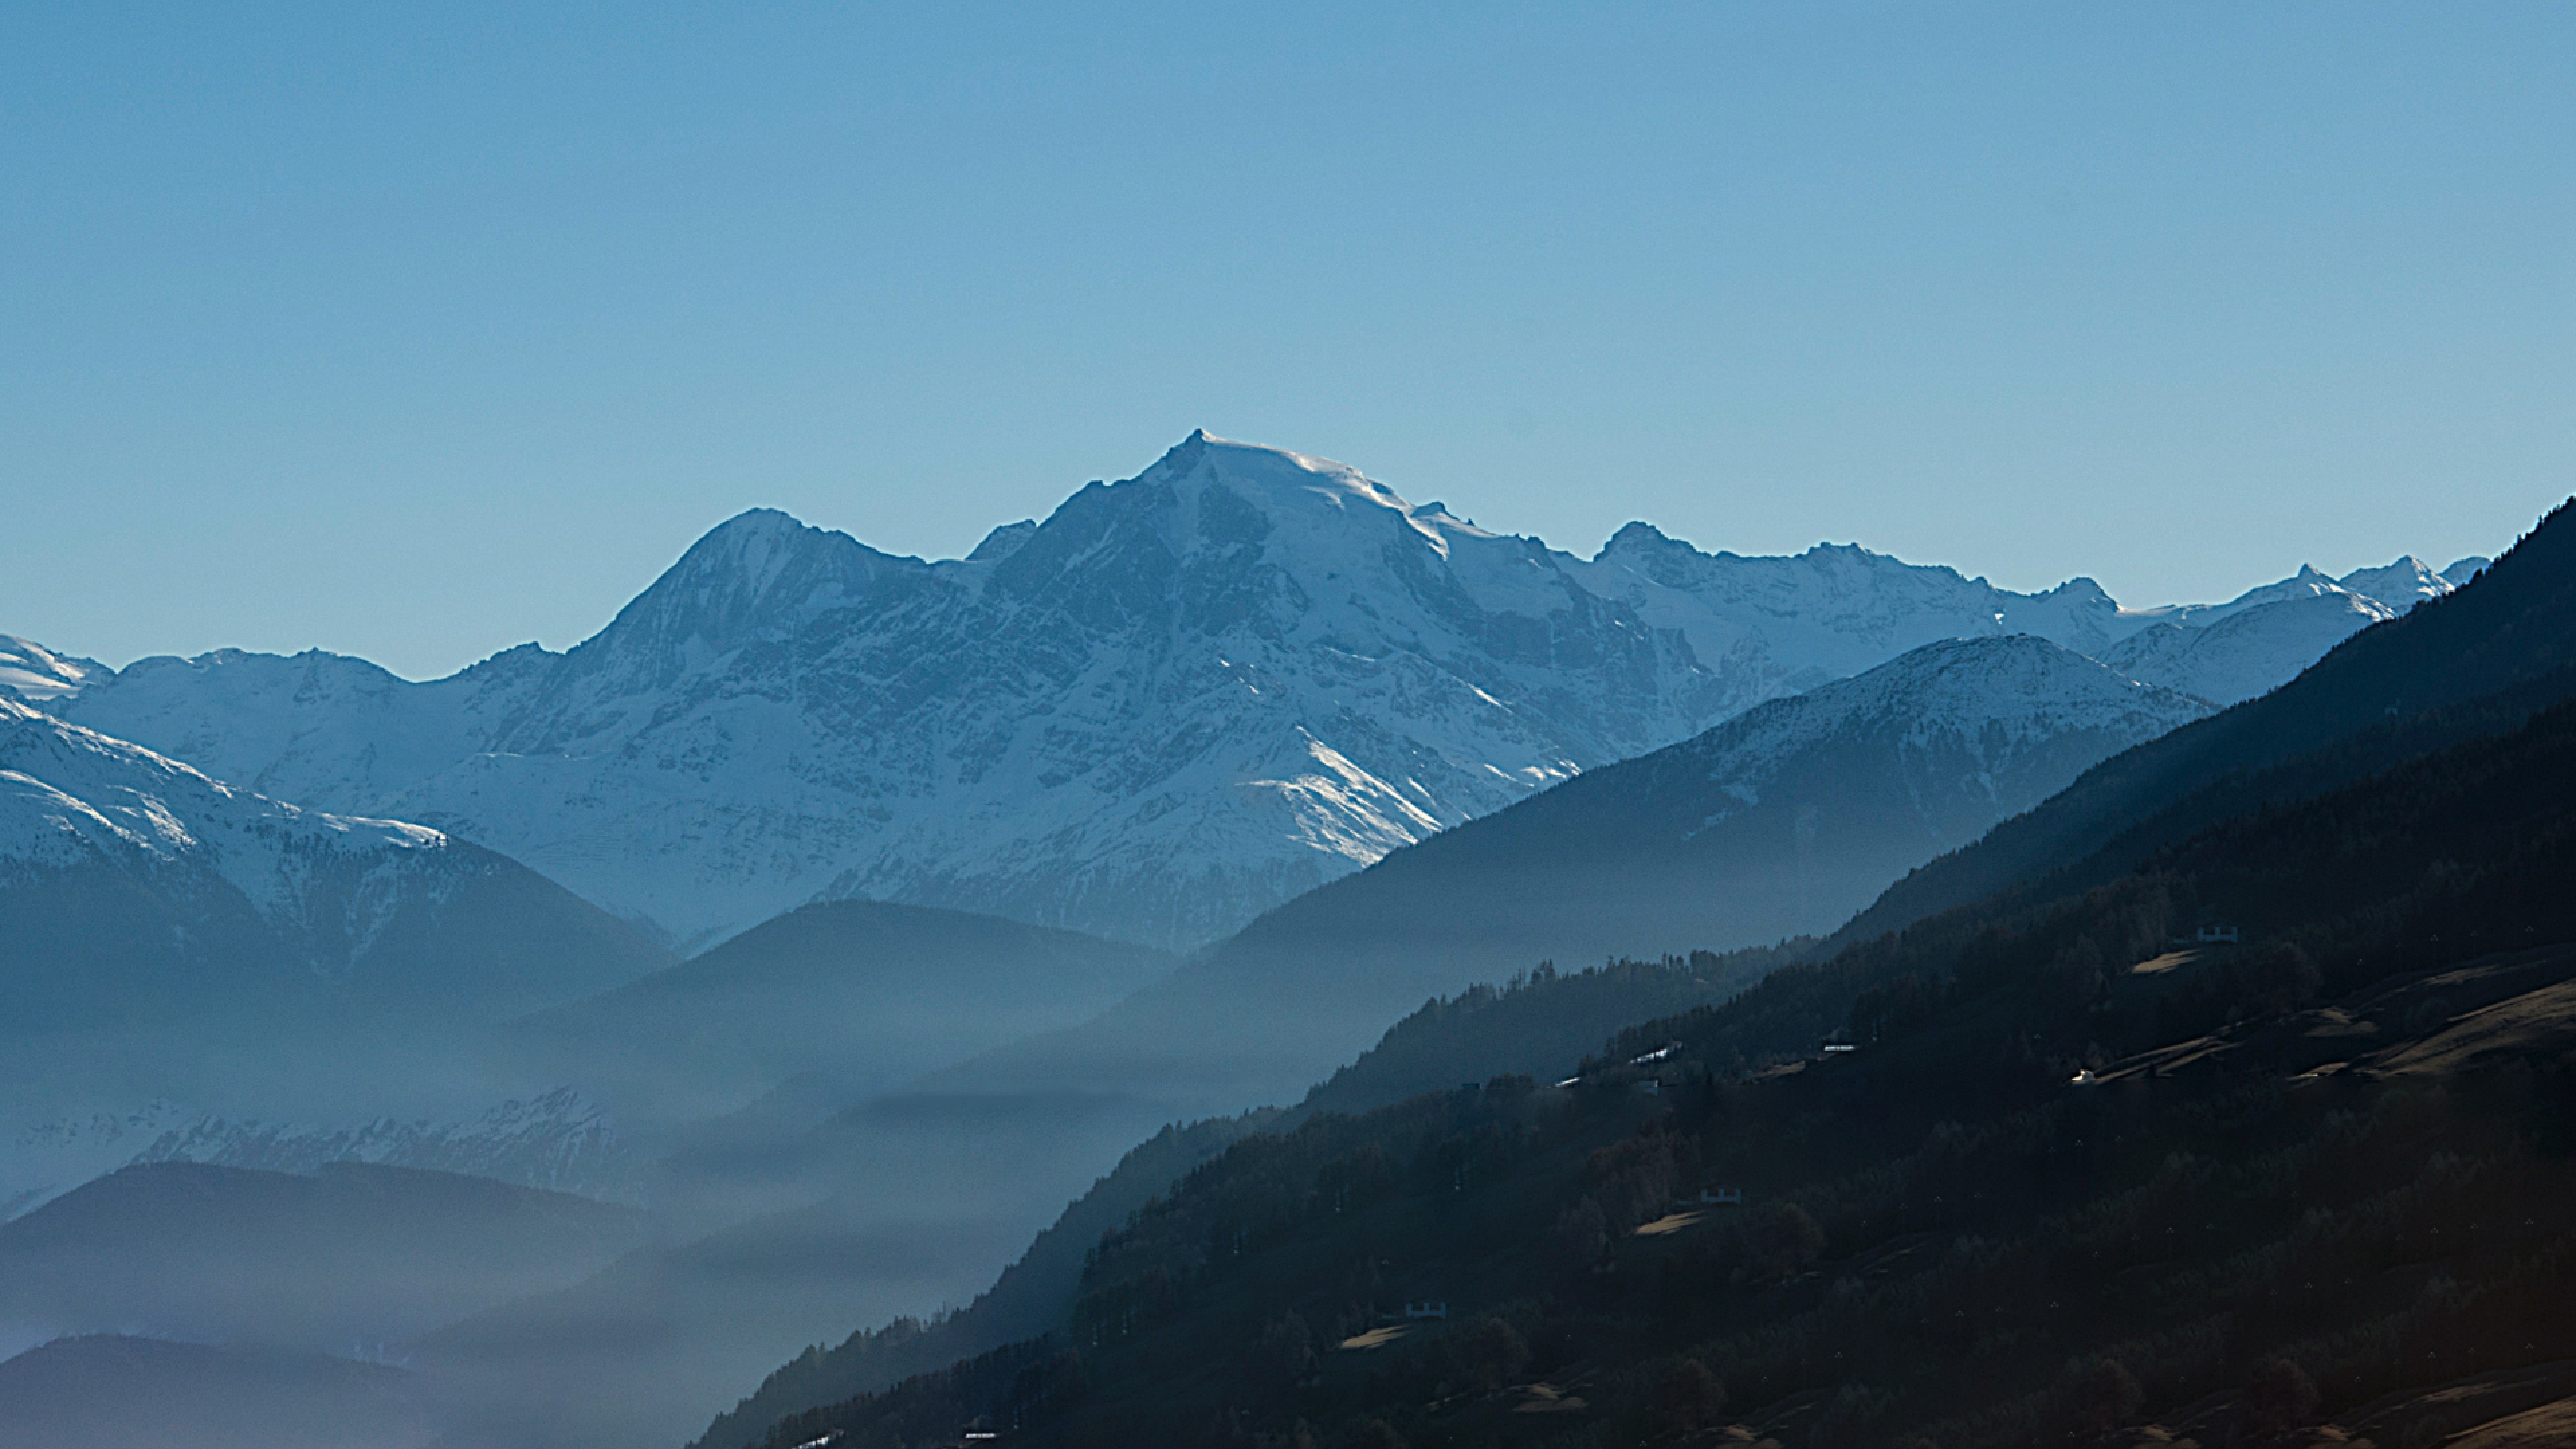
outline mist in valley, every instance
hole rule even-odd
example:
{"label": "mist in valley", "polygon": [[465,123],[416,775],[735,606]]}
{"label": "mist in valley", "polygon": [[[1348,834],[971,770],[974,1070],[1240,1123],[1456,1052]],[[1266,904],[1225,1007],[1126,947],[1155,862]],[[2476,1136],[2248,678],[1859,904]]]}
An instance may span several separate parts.
{"label": "mist in valley", "polygon": [[2574,1191],[2576,516],[2566,504],[2564,176],[2576,27],[2548,9],[1936,11],[1857,7],[825,9],[34,12],[0,16],[0,521],[0,1449],[1620,1449],[2536,1443],[2576,1438],[2575,1240],[2545,1207]]}

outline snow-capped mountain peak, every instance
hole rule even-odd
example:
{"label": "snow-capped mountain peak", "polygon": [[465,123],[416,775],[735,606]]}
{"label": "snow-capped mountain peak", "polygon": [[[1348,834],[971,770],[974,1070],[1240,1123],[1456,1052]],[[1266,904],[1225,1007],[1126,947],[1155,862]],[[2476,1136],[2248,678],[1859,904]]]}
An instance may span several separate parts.
{"label": "snow-capped mountain peak", "polygon": [[2227,617],[2271,604],[2300,598],[2321,597],[2351,592],[2312,565],[2303,563],[2294,575],[2280,582],[2251,589],[2222,604],[2207,606],[2186,606],[2176,612],[2180,621],[2206,626]]}
{"label": "snow-capped mountain peak", "polygon": [[1581,771],[1689,737],[1765,701],[1849,677],[1941,639],[2029,634],[2096,658],[2162,620],[2177,637],[2294,597],[2342,601],[2279,648],[2231,647],[2216,672],[2168,647],[2162,684],[2277,683],[2369,617],[2354,594],[2312,570],[2215,608],[2128,612],[2085,577],[2033,595],[1841,543],[1779,558],[1705,553],[1642,522],[1623,527],[1589,560],[1470,523],[1328,459],[1198,432],[1128,480],[1086,484],[1041,521],[999,528],[962,561],[897,557],[769,509],[745,512],[707,533],[596,636],[563,655],[515,650],[449,679],[410,685],[360,661],[324,655],[147,660],[56,699],[55,711],[275,794],[352,814],[416,819],[499,849],[675,941],[704,944],[814,898],[849,895],[975,910],[1175,947],[1209,941],[1298,892]]}
{"label": "snow-capped mountain peak", "polygon": [[913,576],[928,570],[922,560],[884,555],[839,532],[816,529],[774,509],[754,509],[735,516],[706,534],[598,634],[568,655],[572,674],[611,668],[638,669],[658,683],[754,638],[789,633],[818,614],[867,598],[880,580]]}
{"label": "snow-capped mountain peak", "polygon": [[2379,602],[2401,613],[2423,600],[2452,593],[2457,585],[2420,559],[2407,554],[2384,567],[2357,569],[2336,581],[2343,589]]}

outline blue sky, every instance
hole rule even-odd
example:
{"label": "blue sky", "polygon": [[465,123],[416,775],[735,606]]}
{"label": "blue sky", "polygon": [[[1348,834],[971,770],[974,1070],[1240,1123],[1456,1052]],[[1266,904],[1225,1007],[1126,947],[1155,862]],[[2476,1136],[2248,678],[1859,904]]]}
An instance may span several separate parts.
{"label": "blue sky", "polygon": [[119,663],[144,653],[323,646],[427,676],[531,637],[560,648],[586,635],[715,521],[766,504],[894,551],[949,556],[1096,477],[1127,477],[1193,428],[1340,457],[1416,498],[1586,554],[1632,516],[1708,547],[1770,552],[1844,540],[2031,588],[2088,572],[2129,603],[2213,597],[2292,571],[2497,550],[2576,482],[2576,9],[2561,5],[1511,6],[995,6],[0,7],[0,629]]}

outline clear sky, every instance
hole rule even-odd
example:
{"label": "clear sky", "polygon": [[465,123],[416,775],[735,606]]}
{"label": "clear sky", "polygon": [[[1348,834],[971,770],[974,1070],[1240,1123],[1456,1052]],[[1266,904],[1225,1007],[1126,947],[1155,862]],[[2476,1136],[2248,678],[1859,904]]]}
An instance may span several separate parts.
{"label": "clear sky", "polygon": [[577,642],[722,517],[767,504],[894,551],[950,557],[1096,477],[1128,477],[1193,428],[1343,458],[1413,498],[1588,554],[1629,517],[1741,553],[1845,540],[2030,588],[2086,572],[2131,604],[2221,596],[2292,570],[2496,551],[2576,484],[2576,5],[1230,5],[0,5],[0,629],[110,661],[227,646],[357,652],[417,678],[520,641]]}

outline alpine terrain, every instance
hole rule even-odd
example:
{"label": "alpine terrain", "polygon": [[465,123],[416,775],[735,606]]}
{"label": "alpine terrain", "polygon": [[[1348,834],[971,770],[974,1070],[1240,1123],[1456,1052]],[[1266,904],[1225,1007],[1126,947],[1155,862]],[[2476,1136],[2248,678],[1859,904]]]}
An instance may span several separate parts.
{"label": "alpine terrain", "polygon": [[1648,959],[1700,949],[1724,950],[1833,930],[1904,873],[2046,799],[2096,762],[2215,711],[2201,699],[2133,680],[2040,638],[2013,636],[1932,643],[1855,677],[1763,705],[1677,745],[1603,768],[1407,850],[1272,913],[1216,950],[1212,964],[1262,975],[1286,952],[1405,974],[1410,997],[1503,977],[1544,957],[1575,967],[1615,956]]}
{"label": "alpine terrain", "polygon": [[[1366,1058],[1299,1109],[1235,1119],[1235,1137],[1140,1201],[1124,1165],[970,1309],[928,1324],[899,1322],[791,1360],[698,1440],[701,1449],[954,1442],[990,1434],[1021,1444],[1953,1445],[2561,1445],[2576,1431],[2576,1331],[2564,1309],[2576,1247],[2560,1204],[2576,1185],[2576,897],[2565,890],[2576,834],[2576,503],[2466,586],[2352,638],[2289,684],[2117,755],[2041,806],[1914,878],[1955,893],[1973,869],[2002,887],[1900,916],[1808,948],[1728,999],[1673,1003],[1666,987],[1735,977],[1723,956],[1527,979],[1418,1012],[1370,1053],[1440,1068],[1415,1096],[1351,1100]],[[1568,1068],[1548,1020],[1586,1017],[1618,994],[1643,1008]],[[1421,848],[1484,835],[1548,796]]]}
{"label": "alpine terrain", "polygon": [[1213,941],[1301,892],[1577,773],[1684,739],[1753,705],[1845,677],[1942,638],[2029,633],[2090,656],[2164,621],[2140,677],[2219,698],[2281,680],[2392,605],[2352,602],[2332,618],[2188,657],[2203,623],[2255,613],[2125,612],[2086,578],[2031,596],[1843,545],[1769,559],[1710,554],[1633,523],[1589,561],[1405,500],[1344,464],[1195,434],[1134,479],[1085,486],[1044,521],[1000,528],[963,561],[895,557],[767,510],[743,514],[709,533],[597,635],[561,656],[527,645],[427,684],[324,653],[145,659],[117,672],[18,642],[0,662],[0,685],[36,705],[261,791],[333,811],[422,821],[510,855],[668,940],[694,949],[811,900],[854,896],[993,914],[1170,948]]}
{"label": "alpine terrain", "polygon": [[0,698],[0,932],[16,969],[0,970],[0,1031],[21,1039],[53,1030],[133,1026],[223,1011],[350,1004],[429,1005],[440,1013],[495,1018],[607,988],[667,962],[658,947],[551,882],[496,854],[419,825],[322,813],[235,788],[157,753]]}

